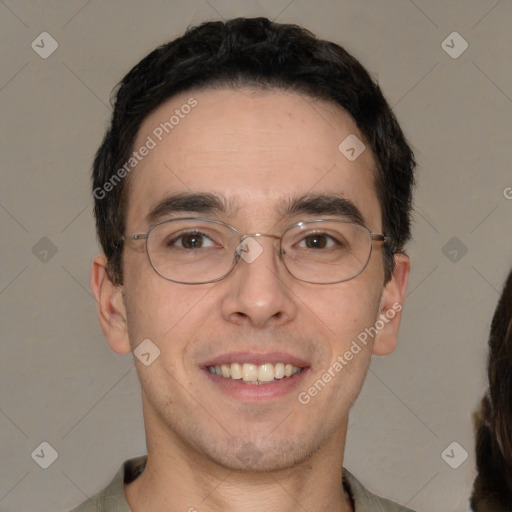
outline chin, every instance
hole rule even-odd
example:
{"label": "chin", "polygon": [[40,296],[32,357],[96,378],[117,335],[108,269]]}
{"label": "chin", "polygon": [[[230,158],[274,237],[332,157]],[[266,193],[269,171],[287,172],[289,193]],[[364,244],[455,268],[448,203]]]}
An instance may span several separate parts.
{"label": "chin", "polygon": [[[229,445],[222,452],[218,443],[201,450],[207,457],[220,466],[233,471],[242,472],[263,473],[282,471],[293,468],[305,463],[320,446],[313,446],[304,440],[295,442],[289,438],[270,441],[263,435],[259,439],[255,438],[251,441],[244,439],[230,439]],[[216,447],[212,451],[212,446]]]}

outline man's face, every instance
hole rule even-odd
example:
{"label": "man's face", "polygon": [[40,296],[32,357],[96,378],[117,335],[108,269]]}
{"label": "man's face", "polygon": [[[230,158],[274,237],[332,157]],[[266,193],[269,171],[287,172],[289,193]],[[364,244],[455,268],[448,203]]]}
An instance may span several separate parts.
{"label": "man's face", "polygon": [[[291,467],[327,445],[344,438],[349,409],[360,391],[370,361],[371,341],[305,405],[298,400],[298,393],[308,390],[366,328],[373,326],[381,310],[384,285],[381,243],[374,243],[368,267],[355,279],[337,284],[321,285],[302,282],[289,275],[279,258],[278,245],[273,238],[257,238],[264,252],[252,263],[242,260],[228,277],[215,283],[193,285],[179,284],[163,279],[153,270],[145,253],[132,247],[144,248],[144,242],[127,243],[124,250],[124,295],[130,349],[149,338],[162,352],[149,367],[136,360],[141,386],[148,439],[163,439],[228,468],[246,468],[252,452],[254,468],[266,470]],[[337,106],[288,92],[214,90],[181,94],[171,99],[148,117],[142,125],[133,149],[141,147],[150,135],[157,143],[130,175],[126,234],[145,233],[153,223],[146,218],[159,202],[176,194],[216,194],[230,207],[225,210],[169,211],[159,218],[206,217],[233,225],[240,233],[268,233],[279,235],[292,223],[321,218],[344,219],[335,209],[314,214],[306,207],[291,215],[286,208],[300,197],[318,195],[349,200],[359,209],[369,230],[381,234],[381,213],[374,186],[373,159],[369,146],[355,161],[349,161],[337,147],[351,133],[363,139],[351,117]],[[302,368],[301,373],[268,384],[256,385],[210,373],[208,366],[224,363],[268,363],[290,363]],[[152,131],[171,117],[192,96],[198,104],[159,142]]]}

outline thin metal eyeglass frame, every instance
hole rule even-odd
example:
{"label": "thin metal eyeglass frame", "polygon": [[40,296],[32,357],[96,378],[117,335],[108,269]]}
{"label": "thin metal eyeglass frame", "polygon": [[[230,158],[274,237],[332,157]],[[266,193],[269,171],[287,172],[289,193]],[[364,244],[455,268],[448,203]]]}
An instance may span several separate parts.
{"label": "thin metal eyeglass frame", "polygon": [[[270,237],[279,240],[279,257],[285,268],[290,275],[296,279],[302,282],[321,285],[336,284],[352,280],[360,275],[366,268],[370,260],[374,241],[385,242],[389,239],[385,234],[375,234],[365,225],[353,222],[347,222],[342,220],[324,219],[315,219],[307,221],[301,221],[287,227],[284,231],[281,236],[270,234],[260,233],[240,234],[236,228],[224,222],[200,217],[185,217],[183,218],[167,219],[159,222],[151,226],[146,233],[141,233],[133,235],[126,235],[119,238],[118,241],[123,242],[129,240],[137,241],[146,240],[145,247],[148,260],[154,271],[161,277],[166,280],[180,284],[194,285],[199,284],[207,284],[217,282],[224,279],[234,270],[241,258],[241,252],[239,249],[243,241],[248,238],[259,237]],[[193,282],[179,281],[163,276],[155,267],[149,254],[147,241],[151,232],[158,226],[176,221],[189,221],[187,220],[199,221],[203,221],[224,226],[228,228],[239,236],[240,240],[234,253],[234,258],[232,266],[225,274],[218,278],[210,280],[198,282]],[[331,221],[348,224],[352,224],[363,228],[368,232],[371,242],[368,257],[362,269],[355,275],[349,278],[331,282],[321,283],[305,280],[297,277],[290,271],[283,257],[282,241],[283,238],[287,232],[294,228],[327,221]]]}

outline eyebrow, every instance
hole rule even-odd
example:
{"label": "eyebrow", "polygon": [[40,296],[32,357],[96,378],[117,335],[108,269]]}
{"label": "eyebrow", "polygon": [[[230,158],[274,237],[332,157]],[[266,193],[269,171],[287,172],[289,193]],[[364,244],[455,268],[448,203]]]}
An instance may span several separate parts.
{"label": "eyebrow", "polygon": [[360,209],[350,200],[337,194],[309,194],[304,196],[290,198],[284,205],[284,216],[290,216],[300,214],[318,215],[323,216],[329,215],[343,218],[352,222],[363,225],[365,224],[365,219]]}
{"label": "eyebrow", "polygon": [[155,205],[146,216],[146,220],[151,224],[157,222],[168,215],[178,213],[190,213],[209,214],[226,213],[230,208],[227,200],[221,195],[210,193],[178,193],[167,197]]}
{"label": "eyebrow", "polygon": [[[355,223],[365,225],[365,220],[361,211],[352,201],[337,194],[309,194],[296,197],[291,197],[282,201],[277,212],[284,217],[296,216],[301,214],[325,216],[329,215],[343,218]],[[170,215],[178,213],[191,214],[229,215],[234,210],[230,201],[220,194],[208,193],[178,193],[168,196],[156,204],[146,216],[147,222],[151,225]]]}

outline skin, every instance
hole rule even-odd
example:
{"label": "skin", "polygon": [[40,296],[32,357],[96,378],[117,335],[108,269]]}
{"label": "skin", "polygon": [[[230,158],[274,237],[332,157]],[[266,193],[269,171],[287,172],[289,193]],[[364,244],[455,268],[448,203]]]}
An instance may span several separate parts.
{"label": "skin", "polygon": [[[148,337],[162,352],[152,365],[146,367],[134,358],[140,380],[148,451],[148,466],[139,478],[124,488],[132,510],[177,511],[196,509],[200,511],[345,511],[353,510],[340,484],[349,411],[360,391],[373,353],[381,356],[394,351],[401,315],[399,311],[367,346],[306,406],[297,401],[297,392],[307,390],[349,347],[358,334],[398,303],[403,304],[409,273],[409,261],[405,255],[397,255],[393,278],[385,285],[381,243],[374,243],[368,267],[355,279],[334,285],[312,285],[290,277],[273,249],[275,242],[270,238],[258,239],[264,250],[260,257],[250,264],[243,261],[221,282],[191,286],[167,281],[154,272],[144,252],[144,241],[124,247],[124,285],[115,287],[107,278],[105,257],[100,255],[94,260],[90,283],[97,299],[100,322],[112,351],[125,355]],[[369,147],[352,163],[337,148],[350,133],[364,140],[351,117],[340,107],[287,91],[223,90],[190,91],[172,98],[150,115],[139,130],[135,147],[142,145],[153,129],[193,96],[199,104],[142,160],[130,177],[126,234],[145,233],[150,226],[144,218],[156,203],[174,192],[216,192],[230,200],[230,211],[201,216],[219,219],[234,226],[242,233],[281,233],[291,223],[320,217],[311,214],[282,218],[281,201],[305,194],[337,194],[353,201],[363,214],[367,226],[373,233],[382,233],[381,213],[374,185],[374,159]],[[274,401],[247,404],[222,394],[198,366],[206,359],[235,350],[284,351],[307,360],[310,368],[302,387]],[[250,442],[263,455],[250,467],[236,456]]]}

